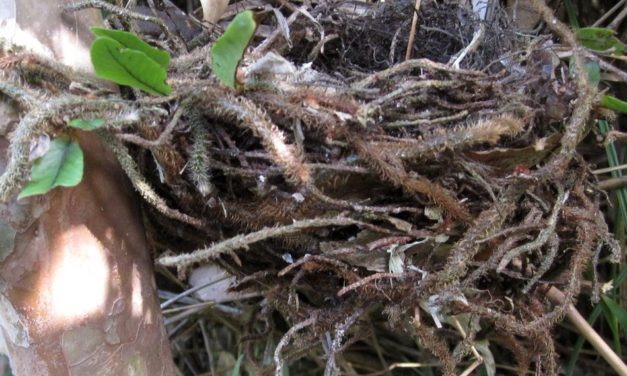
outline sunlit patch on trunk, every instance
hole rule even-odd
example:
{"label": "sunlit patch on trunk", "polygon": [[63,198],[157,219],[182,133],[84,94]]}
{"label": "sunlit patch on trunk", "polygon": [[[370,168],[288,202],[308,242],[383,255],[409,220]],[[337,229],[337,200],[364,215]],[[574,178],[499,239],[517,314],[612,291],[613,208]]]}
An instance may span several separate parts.
{"label": "sunlit patch on trunk", "polygon": [[55,246],[56,252],[52,257],[50,269],[52,274],[50,289],[51,314],[59,323],[69,320],[75,320],[103,309],[107,296],[110,270],[107,258],[107,251],[97,239],[85,226],[78,226],[69,230],[58,239]]}

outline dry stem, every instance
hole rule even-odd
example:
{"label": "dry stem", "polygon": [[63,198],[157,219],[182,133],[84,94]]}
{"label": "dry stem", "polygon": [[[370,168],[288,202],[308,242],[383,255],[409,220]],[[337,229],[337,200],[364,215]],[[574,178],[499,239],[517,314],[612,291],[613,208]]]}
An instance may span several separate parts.
{"label": "dry stem", "polygon": [[303,230],[322,227],[337,226],[364,225],[362,222],[341,216],[333,218],[321,218],[296,221],[291,225],[269,228],[264,228],[258,231],[243,235],[238,235],[206,248],[195,251],[189,254],[183,254],[175,256],[167,256],[159,259],[158,263],[165,266],[171,266],[184,267],[213,258],[217,257],[224,253],[239,249],[245,248],[254,243],[274,237],[283,236],[297,233]]}
{"label": "dry stem", "polygon": [[556,304],[561,305],[567,304],[567,309],[566,316],[573,324],[578,329],[580,334],[584,336],[597,351],[620,376],[627,376],[627,366],[622,360],[607,344],[589,324],[586,320],[577,310],[572,304],[567,301],[565,294],[555,287],[551,287],[547,293],[547,297]]}

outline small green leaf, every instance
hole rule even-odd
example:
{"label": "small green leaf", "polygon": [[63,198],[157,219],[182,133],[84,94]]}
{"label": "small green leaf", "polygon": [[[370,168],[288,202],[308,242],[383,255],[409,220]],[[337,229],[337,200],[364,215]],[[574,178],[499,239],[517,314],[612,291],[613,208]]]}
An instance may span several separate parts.
{"label": "small green leaf", "polygon": [[90,29],[92,33],[98,37],[108,37],[115,40],[126,48],[142,52],[157,63],[162,67],[167,70],[170,60],[170,54],[163,50],[155,48],[151,46],[136,36],[135,34],[124,31],[108,29],[94,27]]}
{"label": "small green leaf", "polygon": [[627,102],[621,100],[615,97],[607,95],[602,96],[601,104],[602,106],[612,110],[624,113],[627,113]]}
{"label": "small green leaf", "polygon": [[627,311],[620,305],[612,299],[604,295],[602,296],[602,300],[611,313],[612,317],[615,318],[617,325],[624,330],[627,337]]}
{"label": "small green leaf", "polygon": [[257,27],[257,23],[254,18],[254,14],[251,10],[240,13],[236,16],[228,26],[224,34],[217,40],[212,48],[212,68],[217,77],[224,83],[234,89],[236,85],[236,71],[245,51],[253,36]]}
{"label": "small green leaf", "polygon": [[620,353],[621,351],[621,330],[623,331],[623,335],[627,337],[627,311],[612,299],[607,296],[602,296],[602,300],[601,303],[603,308],[604,314],[612,332],[614,339],[615,350]]}
{"label": "small green leaf", "polygon": [[600,83],[601,77],[600,67],[598,63],[590,60],[585,62],[585,69],[587,73],[589,82],[591,85],[596,87]]}
{"label": "small green leaf", "polygon": [[70,187],[78,184],[82,181],[84,163],[83,158],[83,153],[77,141],[71,139],[67,137],[60,137],[55,139],[50,143],[50,147],[46,154],[35,161],[32,167],[30,180],[18,197],[19,198],[48,193],[51,189],[59,186]]}
{"label": "small green leaf", "polygon": [[231,373],[231,376],[240,376],[241,374],[241,367],[243,359],[243,354],[239,356],[235,365]]}
{"label": "small green leaf", "polygon": [[156,62],[150,58],[143,52],[126,48],[114,39],[107,37],[98,37],[93,43],[90,51],[92,64],[93,64],[96,74],[102,78],[115,82],[122,85],[127,85],[157,95],[170,95],[171,89],[165,82],[167,75],[166,70]]}
{"label": "small green leaf", "polygon": [[73,119],[68,122],[68,126],[88,131],[96,129],[100,127],[105,124],[105,119]]}
{"label": "small green leaf", "polygon": [[625,50],[625,46],[619,39],[615,37],[616,32],[610,29],[602,28],[587,27],[585,28],[581,28],[576,31],[577,38],[582,45],[590,49],[603,52],[612,50],[616,54],[622,55]]}
{"label": "small green leaf", "polygon": [[575,9],[574,5],[571,0],[565,0],[564,3],[570,25],[575,29],[579,29],[579,23],[577,19],[576,9]]}

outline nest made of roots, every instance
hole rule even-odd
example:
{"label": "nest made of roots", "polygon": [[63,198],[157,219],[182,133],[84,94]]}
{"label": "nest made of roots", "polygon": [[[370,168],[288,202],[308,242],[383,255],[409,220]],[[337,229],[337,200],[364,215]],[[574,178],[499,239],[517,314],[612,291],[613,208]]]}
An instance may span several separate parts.
{"label": "nest made of roots", "polygon": [[[102,132],[135,187],[143,195],[149,239],[160,266],[176,267],[181,278],[199,264],[215,262],[238,278],[234,291],[250,293],[245,312],[223,306],[191,310],[167,321],[183,368],[219,367],[206,354],[190,355],[188,351],[214,338],[215,353],[234,348],[245,356],[244,365],[254,373],[280,372],[284,364],[308,373],[370,372],[397,362],[422,361],[431,353],[447,375],[477,364],[480,344],[489,343],[493,352],[514,358],[520,373],[534,365],[547,373],[556,374],[555,351],[549,328],[563,316],[565,305],[551,307],[543,294],[550,285],[558,286],[570,301],[579,293],[584,267],[603,252],[618,250],[599,211],[600,194],[595,190],[585,161],[574,149],[585,137],[596,94],[588,85],[572,35],[560,22],[548,22],[563,45],[559,48],[549,36],[517,36],[503,9],[494,9],[489,21],[478,21],[473,12],[456,2],[422,1],[411,60],[403,60],[411,29],[413,1],[374,4],[337,1],[297,11],[296,5],[282,1],[279,9],[290,24],[290,42],[278,31],[256,38],[240,68],[243,84],[237,92],[221,86],[211,74],[209,52],[215,33],[205,31],[195,39],[209,42],[187,53],[180,37],[167,29],[156,42],[178,55],[168,73],[173,95],[155,99],[124,88],[117,94],[99,91],[98,84],[75,72],[31,55],[6,53],[2,61],[5,79],[0,90],[17,101],[25,115],[12,136],[11,159],[0,185],[3,200],[18,190],[28,172],[28,139],[64,126],[62,119],[86,115],[108,118],[108,129]],[[555,54],[554,48],[573,50],[576,64],[573,76]],[[165,268],[160,268],[163,289],[182,282]],[[279,30],[272,12],[260,12],[262,23],[269,30]],[[123,10],[111,22],[120,26],[133,19]],[[551,15],[540,0],[532,2],[547,21]],[[483,30],[478,46],[468,48],[479,29]],[[220,322],[209,331],[205,320]],[[95,0],[85,6],[103,7]],[[24,82],[20,89],[9,80]]]}

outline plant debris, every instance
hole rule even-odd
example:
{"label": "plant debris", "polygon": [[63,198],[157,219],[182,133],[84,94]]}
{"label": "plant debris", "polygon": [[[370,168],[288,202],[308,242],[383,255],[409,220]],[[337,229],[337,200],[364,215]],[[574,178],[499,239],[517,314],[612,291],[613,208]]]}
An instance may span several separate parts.
{"label": "plant debris", "polygon": [[[544,374],[557,374],[556,351],[550,329],[565,315],[565,309],[580,293],[584,269],[599,252],[619,252],[599,209],[602,196],[576,146],[585,139],[598,96],[588,80],[574,36],[540,0],[531,2],[548,29],[536,36],[519,35],[503,9],[494,9],[480,21],[478,12],[457,2],[422,1],[410,60],[404,60],[411,27],[414,1],[372,3],[338,1],[307,5],[279,1],[278,9],[258,12],[261,26],[237,72],[238,91],[221,85],[211,73],[210,49],[216,33],[202,31],[206,44],[187,51],[187,44],[164,22],[154,22],[163,32],[157,43],[174,55],[169,73],[170,96],[156,98],[123,88],[119,93],[108,92],[89,78],[26,53],[5,53],[0,62],[3,70],[0,92],[19,103],[23,118],[12,134],[9,165],[0,179],[0,196],[3,201],[15,194],[27,179],[29,139],[54,130],[61,118],[102,118],[107,122],[100,130],[144,201],[148,237],[158,261],[161,286],[180,284],[194,268],[211,262],[238,279],[232,289],[248,300],[238,305],[195,306],[192,297],[186,315],[167,316],[166,322],[183,367],[215,370],[219,365],[204,352],[187,358],[182,348],[212,345],[244,355],[244,366],[255,374],[277,373],[287,366],[312,374],[386,374],[394,364],[426,360],[431,353],[446,376],[474,369],[494,354],[515,359],[520,374],[532,367]],[[113,25],[128,25],[139,17],[107,3]],[[558,286],[566,296],[565,305],[551,306],[544,294],[549,286]],[[572,51],[573,69],[555,55],[558,49]],[[74,9],[103,6],[99,1],[88,1]],[[220,323],[209,329],[206,320]],[[177,268],[178,278],[166,268]]]}

